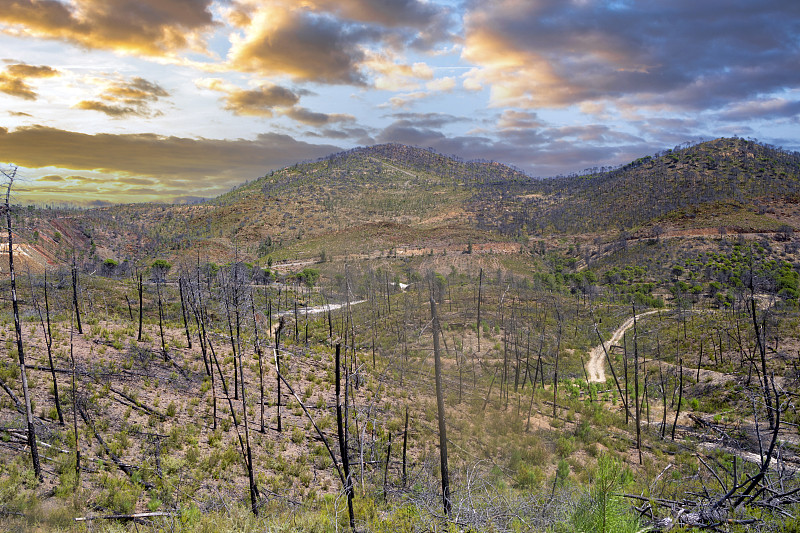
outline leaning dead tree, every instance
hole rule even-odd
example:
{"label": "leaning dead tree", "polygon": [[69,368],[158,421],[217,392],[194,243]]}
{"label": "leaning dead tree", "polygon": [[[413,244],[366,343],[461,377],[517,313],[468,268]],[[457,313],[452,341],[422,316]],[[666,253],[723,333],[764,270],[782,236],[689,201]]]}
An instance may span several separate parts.
{"label": "leaning dead tree", "polygon": [[35,474],[40,481],[43,479],[38,452],[33,415],[26,371],[20,316],[16,287],[16,282],[14,266],[13,239],[10,205],[10,195],[17,170],[15,166],[10,172],[0,171],[7,180],[7,188],[4,205],[7,227],[7,243],[12,303],[14,319],[19,368],[23,391],[23,396],[27,425],[27,438]]}
{"label": "leaning dead tree", "polygon": [[[722,440],[727,451],[733,456],[732,465],[698,454],[698,458],[707,475],[697,476],[698,490],[686,490],[684,498],[678,500],[651,495],[625,495],[629,498],[643,503],[637,508],[642,515],[650,518],[656,531],[667,531],[679,526],[719,532],[733,525],[745,526],[755,531],[769,514],[782,521],[793,518],[790,509],[800,503],[800,486],[797,479],[797,471],[785,464],[783,451],[779,439],[783,414],[796,410],[797,406],[792,404],[792,395],[785,391],[779,391],[774,382],[774,377],[770,376],[773,428],[762,430],[760,426],[765,420],[769,424],[766,405],[760,403],[765,400],[763,391],[750,391],[759,458],[752,464],[751,446],[740,432],[694,415],[690,415],[698,426],[711,432],[715,441]],[[762,440],[762,433],[769,434],[769,444]],[[666,512],[669,517],[660,517]]]}

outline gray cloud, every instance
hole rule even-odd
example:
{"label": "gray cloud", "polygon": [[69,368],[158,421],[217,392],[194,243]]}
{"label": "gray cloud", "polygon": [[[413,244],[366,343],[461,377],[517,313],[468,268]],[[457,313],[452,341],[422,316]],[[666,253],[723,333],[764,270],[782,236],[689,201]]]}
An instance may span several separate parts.
{"label": "gray cloud", "polygon": [[669,107],[690,110],[722,107],[734,99],[743,99],[799,85],[800,81],[800,50],[797,45],[800,34],[800,3],[789,0],[767,0],[760,2],[695,1],[681,0],[667,3],[656,0],[637,2],[566,2],[555,0],[525,3],[514,0],[496,0],[488,2],[475,2],[466,18],[466,44],[463,56],[486,69],[475,80],[494,87],[496,98],[529,107],[563,106],[589,101],[614,101],[625,107]]}
{"label": "gray cloud", "polygon": [[393,113],[391,117],[399,121],[404,121],[415,124],[417,127],[434,128],[439,128],[451,124],[470,121],[465,117],[458,117],[453,115],[441,113]]}
{"label": "gray cloud", "polygon": [[758,99],[734,104],[724,109],[719,113],[718,118],[724,121],[740,121],[797,118],[800,113],[800,101],[772,98],[774,99]]}
{"label": "gray cloud", "polygon": [[583,127],[554,127],[507,129],[495,139],[488,136],[477,135],[450,137],[435,129],[419,127],[412,121],[400,120],[383,130],[375,139],[379,142],[396,142],[426,148],[430,147],[442,153],[468,159],[486,159],[514,165],[536,176],[545,177],[581,171],[589,167],[612,166],[649,154],[664,148],[664,144],[648,142],[636,136],[614,130],[604,125],[590,125]]}

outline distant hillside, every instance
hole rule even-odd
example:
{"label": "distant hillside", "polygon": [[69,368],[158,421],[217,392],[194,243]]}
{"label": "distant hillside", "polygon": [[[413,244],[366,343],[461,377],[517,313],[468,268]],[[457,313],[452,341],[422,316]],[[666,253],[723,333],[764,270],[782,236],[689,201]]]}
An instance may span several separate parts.
{"label": "distant hillside", "polygon": [[[756,198],[786,198],[800,193],[800,153],[786,151],[738,138],[724,138],[677,150],[670,150],[642,158],[616,169],[587,175],[564,177],[531,182],[496,183],[480,192],[475,205],[482,225],[500,229],[507,234],[524,229],[530,233],[545,231],[572,232],[592,232],[631,228],[653,221],[672,211],[702,204],[729,203],[749,204]],[[502,193],[503,197],[499,210],[496,202]]]}
{"label": "distant hillside", "polygon": [[[538,179],[498,162],[464,161],[428,150],[395,144],[386,144],[338,153],[315,162],[294,165],[270,173],[200,205],[127,205],[64,213],[42,210],[24,212],[26,228],[41,226],[39,246],[43,255],[65,254],[74,246],[93,259],[144,260],[157,256],[202,256],[215,261],[229,261],[234,255],[251,260],[273,255],[277,257],[309,257],[315,254],[368,253],[408,246],[417,249],[519,240],[524,245],[528,236],[557,233],[610,233],[690,218],[696,226],[722,226],[776,229],[782,222],[768,218],[764,204],[794,202],[800,195],[800,155],[737,138],[717,140],[644,157],[618,168],[586,175]],[[80,232],[62,231],[65,240],[56,244],[48,241],[65,216]],[[800,214],[791,209],[797,220],[787,218],[791,226],[800,227]]]}

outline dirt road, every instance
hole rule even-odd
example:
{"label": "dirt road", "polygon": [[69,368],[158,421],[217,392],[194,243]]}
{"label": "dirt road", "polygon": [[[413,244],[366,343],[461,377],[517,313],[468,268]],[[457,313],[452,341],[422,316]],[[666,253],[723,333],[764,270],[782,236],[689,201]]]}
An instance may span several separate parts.
{"label": "dirt road", "polygon": [[[634,323],[634,318],[632,317],[624,322],[613,334],[611,339],[602,344],[595,347],[591,350],[589,360],[586,366],[589,382],[606,382],[604,367],[605,369],[605,350],[608,350],[614,344],[618,343],[628,329],[632,328]],[[637,315],[637,319],[659,312],[657,310],[652,310]]]}

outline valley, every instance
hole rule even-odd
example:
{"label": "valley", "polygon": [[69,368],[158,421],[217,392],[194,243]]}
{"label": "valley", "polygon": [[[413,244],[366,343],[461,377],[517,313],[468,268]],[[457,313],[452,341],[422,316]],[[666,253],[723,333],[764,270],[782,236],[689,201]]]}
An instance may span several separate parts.
{"label": "valley", "polygon": [[[396,144],[359,148],[271,172],[198,205],[134,204],[88,209],[10,205],[16,292],[12,297],[8,244],[0,250],[2,308],[0,370],[0,529],[15,531],[602,531],[799,531],[800,373],[800,154],[733,137],[674,148],[609,170],[539,179],[495,162],[464,161],[426,150]],[[38,472],[29,439],[28,412],[38,445]]]}

